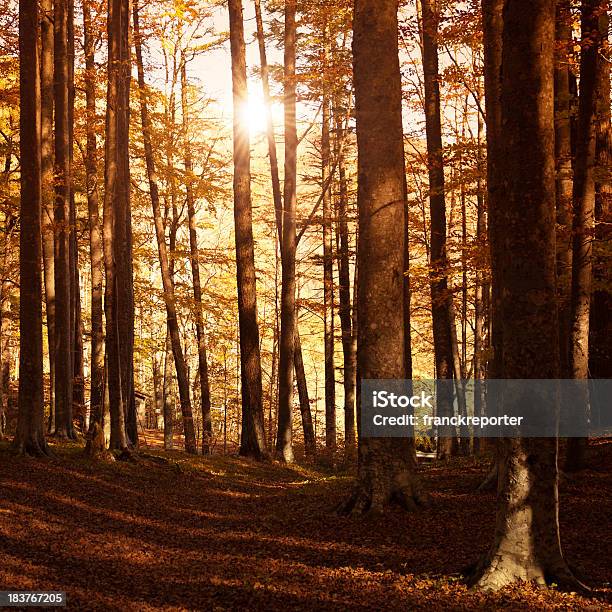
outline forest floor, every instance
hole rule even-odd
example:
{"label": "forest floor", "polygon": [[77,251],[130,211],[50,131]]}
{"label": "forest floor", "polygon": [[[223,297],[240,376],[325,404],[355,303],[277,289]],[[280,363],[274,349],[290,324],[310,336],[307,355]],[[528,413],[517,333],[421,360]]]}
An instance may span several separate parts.
{"label": "forest floor", "polygon": [[[474,491],[486,472],[486,463],[465,459],[450,465],[423,465],[422,473],[432,497],[432,506],[413,514],[393,510],[383,516],[339,517],[333,508],[350,493],[350,476],[307,466],[286,467],[230,457],[186,457],[184,453],[149,450],[149,457],[136,462],[90,463],[76,445],[53,446],[56,459],[36,460],[12,456],[7,443],[0,443],[0,590],[66,590],[69,609],[84,610],[342,610],[346,609],[395,610],[526,610],[569,609],[612,610],[612,476],[609,469],[590,470],[564,482],[561,491],[561,529],[566,558],[577,574],[595,589],[591,598],[521,585],[492,595],[466,590],[460,573],[483,554],[492,538],[496,495]],[[166,462],[152,460],[153,455],[166,458]]]}

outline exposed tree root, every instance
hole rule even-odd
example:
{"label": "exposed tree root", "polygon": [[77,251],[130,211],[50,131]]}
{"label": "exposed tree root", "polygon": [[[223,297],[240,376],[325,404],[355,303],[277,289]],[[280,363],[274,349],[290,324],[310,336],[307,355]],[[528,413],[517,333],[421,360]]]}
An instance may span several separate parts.
{"label": "exposed tree root", "polygon": [[535,559],[523,560],[507,554],[498,554],[491,559],[487,557],[478,565],[476,570],[467,581],[469,586],[486,591],[496,591],[512,584],[522,582],[531,583],[543,588],[552,585],[562,590],[587,594],[592,591],[573,575],[565,563],[556,563],[557,567],[552,568],[542,564]]}

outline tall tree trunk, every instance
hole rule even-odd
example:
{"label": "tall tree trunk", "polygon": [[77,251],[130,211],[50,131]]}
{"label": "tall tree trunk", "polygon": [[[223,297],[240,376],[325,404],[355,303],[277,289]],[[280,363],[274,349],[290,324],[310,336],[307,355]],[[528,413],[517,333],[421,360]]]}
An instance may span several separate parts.
{"label": "tall tree trunk", "polygon": [[[447,274],[445,188],[440,108],[440,97],[438,67],[438,34],[439,12],[438,0],[421,0],[422,12],[422,54],[424,75],[426,128],[428,159],[430,214],[431,219],[430,266],[434,351],[436,379],[441,381],[453,379],[452,341],[451,336],[451,313]],[[456,453],[457,441],[452,427],[439,428],[438,458],[446,458]],[[443,382],[437,389],[437,410],[439,416],[453,416],[452,396],[449,385]]]}
{"label": "tall tree trunk", "polygon": [[570,59],[569,55],[572,43],[572,19],[569,0],[557,1],[556,14],[556,49],[554,81],[555,85],[555,147],[556,169],[557,243],[557,277],[559,312],[559,328],[561,373],[564,378],[569,377],[569,350],[570,304],[572,266],[572,197],[573,184],[571,122]]}
{"label": "tall tree trunk", "polygon": [[201,283],[199,265],[199,251],[197,237],[195,202],[192,183],[193,179],[193,164],[188,133],[189,111],[187,97],[187,81],[185,59],[181,65],[181,94],[184,149],[184,161],[186,177],[186,194],[189,228],[192,276],[194,299],[196,333],[198,348],[198,365],[202,421],[202,454],[209,454],[212,435],[211,405],[208,369],[206,336],[204,326]]}
{"label": "tall tree trunk", "polygon": [[257,31],[257,35],[260,58],[261,74],[264,102],[266,110],[266,131],[270,164],[276,224],[279,242],[282,241],[282,198],[280,184],[277,151],[271,107],[272,107],[272,100],[270,92],[269,77],[269,69],[267,59],[261,7],[261,0],[255,0],[255,8]]}
{"label": "tall tree trunk", "polygon": [[[333,268],[332,201],[329,181],[331,152],[330,145],[330,106],[328,94],[324,93],[323,98],[321,152],[322,156],[322,177],[323,195],[322,199],[323,209],[323,273],[324,315],[324,351],[325,373],[325,417],[326,449],[333,455],[336,450],[336,415],[335,392],[334,335],[334,289]],[[328,53],[327,32],[324,32],[326,62]]]}
{"label": "tall tree trunk", "polygon": [[184,427],[185,449],[188,453],[197,454],[197,448],[190,394],[189,382],[187,368],[181,344],[174,288],[170,271],[165,234],[160,202],[156,170],[153,155],[151,122],[148,109],[139,25],[138,2],[134,1],[133,6],[134,32],[134,41],[136,54],[142,130],[145,157],[152,209],[158,247],[158,251],[167,317],[167,323],[170,336],[177,378]]}
{"label": "tall tree trunk", "polygon": [[[595,185],[596,139],[597,68],[601,38],[599,30],[599,15],[604,5],[603,0],[583,0],[581,11],[581,22],[582,42],[580,62],[580,87],[574,183],[573,188],[574,203],[572,261],[569,354],[569,373],[573,379],[588,379],[589,328],[592,282],[594,221],[596,192]],[[587,438],[570,438],[568,442],[566,470],[576,470],[584,467]],[[588,416],[588,396],[584,395],[582,406],[577,406],[580,422],[586,424]]]}
{"label": "tall tree trunk", "polygon": [[248,130],[241,122],[241,110],[248,102],[243,16],[241,0],[229,0],[230,33],[234,116],[233,126],[234,140],[234,209],[240,342],[242,393],[242,431],[240,447],[240,455],[261,458],[266,454],[266,444],[263,415],[261,365],[257,308],[250,176],[250,144]]}
{"label": "tall tree trunk", "polygon": [[345,449],[348,456],[353,455],[355,448],[355,379],[356,353],[354,349],[351,313],[351,301],[348,216],[348,189],[344,156],[340,149],[339,143],[344,139],[342,121],[336,110],[335,115],[336,136],[335,143],[335,154],[338,158],[339,192],[337,200],[337,225],[336,230],[338,238],[338,277],[339,281],[338,292],[343,355],[344,416]]}
{"label": "tall tree trunk", "polygon": [[[501,378],[501,360],[503,352],[502,333],[502,309],[500,287],[502,281],[503,271],[501,256],[504,252],[504,228],[501,216],[504,195],[500,186],[501,178],[499,171],[501,167],[500,157],[501,133],[501,78],[503,12],[504,0],[482,0],[485,98],[487,163],[487,206],[488,216],[487,232],[491,273],[491,283],[489,307],[490,343],[491,355],[487,364],[487,377],[492,380]],[[483,489],[496,480],[499,466],[499,443],[495,440],[495,458],[490,474],[481,485]]]}
{"label": "tall tree trunk", "polygon": [[63,438],[74,438],[72,419],[73,373],[71,320],[70,219],[71,184],[69,109],[69,84],[68,25],[69,19],[68,0],[57,0],[54,4],[54,63],[55,129],[55,264],[54,268],[56,296],[55,363],[56,367],[55,412],[56,423],[55,434]]}
{"label": "tall tree trunk", "polygon": [[53,0],[41,0],[41,52],[40,59],[41,81],[41,162],[42,184],[42,242],[44,270],[44,284],[46,307],[49,369],[49,419],[48,430],[52,433],[55,429],[55,342],[54,338],[55,322],[55,289],[54,268],[55,260],[54,205],[55,205],[54,178],[53,112],[54,102],[54,31],[53,27],[54,15]]}
{"label": "tall tree trunk", "polygon": [[292,446],[293,370],[295,328],[296,261],[296,224],[297,150],[296,103],[296,0],[285,0],[284,69],[285,160],[283,222],[281,248],[282,278],[281,301],[281,324],[279,370],[279,392],[278,425],[276,445],[276,454],[279,459],[290,464],[294,459]]}
{"label": "tall tree trunk", "polygon": [[[503,276],[498,287],[503,312],[512,312],[512,316],[503,317],[503,351],[500,374],[507,379],[555,379],[559,377],[559,352],[555,273],[555,206],[553,81],[555,0],[535,0],[527,4],[518,0],[506,0],[503,15],[503,80],[501,86],[501,125],[499,148],[490,158],[503,198],[491,199],[491,216],[505,227],[504,252],[498,253],[499,243],[493,245],[495,261],[502,260]],[[496,589],[521,580],[539,582],[552,581],[562,584],[572,579],[562,556],[559,537],[558,504],[557,440],[553,438],[528,439],[516,438],[500,440],[500,463],[497,518],[493,543],[473,578],[484,589]],[[504,394],[500,413],[515,409],[516,396]],[[494,268],[494,283],[500,281]]]}
{"label": "tall tree trunk", "polygon": [[116,244],[120,237],[116,227],[125,220],[120,210],[125,208],[125,198],[129,196],[129,185],[121,184],[130,179],[123,162],[127,152],[127,141],[125,135],[120,132],[126,125],[126,117],[119,119],[119,115],[126,115],[128,111],[122,98],[121,71],[123,40],[127,35],[127,21],[122,20],[125,14],[122,5],[127,4],[127,0],[110,0],[108,4],[108,75],[105,148],[105,181],[104,200],[103,241],[106,283],[104,301],[106,328],[106,345],[107,379],[111,427],[110,438],[110,449],[127,450],[128,442],[125,426],[126,422],[126,399],[122,385],[122,373],[120,349],[125,338],[120,334],[118,310],[129,307],[119,300],[118,285],[121,279],[118,278],[118,248]]}
{"label": "tall tree trunk", "polygon": [[99,197],[97,172],[96,109],[96,84],[95,47],[90,0],[83,0],[82,6],[86,78],[85,83],[86,109],[86,157],[85,161],[90,247],[91,277],[91,346],[90,369],[91,382],[90,395],[90,416],[88,442],[88,453],[93,454],[102,452],[104,443],[104,385],[105,375],[104,352],[103,307],[103,249],[99,211]]}
{"label": "tall tree trunk", "polygon": [[[385,0],[375,4],[366,0],[356,0],[354,18],[353,59],[356,108],[359,182],[358,189],[359,230],[358,263],[359,272],[357,309],[359,321],[358,358],[359,377],[363,379],[402,379],[405,375],[404,314],[405,225],[406,221],[401,79],[398,52],[397,1]],[[359,467],[357,488],[344,507],[343,512],[381,510],[395,500],[410,508],[423,499],[416,473],[416,456],[413,437],[401,438],[361,438],[359,445]]]}
{"label": "tall tree trunk", "polygon": [[[486,235],[487,228],[486,219],[485,201],[483,188],[484,168],[482,151],[483,121],[480,112],[478,116],[477,149],[477,211],[476,246],[478,255],[475,288],[474,339],[473,369],[475,382],[474,387],[474,416],[483,416],[485,412],[485,393],[483,383],[486,376],[486,302],[488,290],[488,283],[486,277],[485,266],[489,259],[486,253],[488,245]],[[480,437],[474,436],[473,449],[474,454],[478,454],[481,448]]]}
{"label": "tall tree trunk", "polygon": [[[266,106],[266,128],[270,166],[276,227],[279,245],[282,241],[283,214],[282,197],[280,185],[277,151],[274,127],[271,110],[272,99],[270,94],[269,75],[262,16],[260,0],[255,0],[255,7],[257,30],[257,35],[260,57],[262,86],[265,106]],[[301,342],[299,336],[299,327],[296,322],[295,329],[295,347],[299,347],[300,354],[294,361],[296,379],[298,387],[300,406],[303,426],[312,419],[310,415],[310,406],[301,350]],[[276,352],[273,353],[271,389],[274,389],[274,381],[277,369]],[[310,433],[305,427],[304,432],[305,440],[309,439]],[[269,423],[269,428],[273,427],[271,417]],[[275,339],[275,348],[279,339]],[[312,447],[316,448],[313,440]],[[306,444],[311,444],[310,439]],[[270,404],[270,416],[272,407]],[[268,434],[272,436],[272,430]]]}
{"label": "tall tree trunk", "polygon": [[[11,255],[15,248],[12,242],[13,234],[17,225],[17,218],[9,213],[6,217],[2,240],[2,255],[4,278],[0,285],[0,440],[6,434],[6,424],[8,417],[8,403],[10,392],[10,369],[11,365],[10,338],[11,320],[10,316],[11,304],[12,284],[8,277],[7,271],[12,259]],[[6,157],[12,157],[12,151]],[[7,165],[10,169],[10,158]]]}
{"label": "tall tree trunk", "polygon": [[34,0],[20,0],[19,5],[20,106],[20,186],[21,190],[20,209],[20,305],[19,320],[20,330],[19,397],[17,429],[13,445],[19,453],[41,456],[49,454],[44,431],[43,346],[42,334],[41,247],[41,193],[40,104],[40,73],[37,46],[39,31],[38,3]]}
{"label": "tall tree trunk", "polygon": [[[594,260],[594,290],[592,298],[591,313],[589,363],[589,370],[591,378],[612,378],[612,297],[611,284],[612,256],[606,246],[612,239],[612,183],[610,173],[612,165],[612,128],[610,114],[610,62],[605,60],[598,62],[597,89],[598,110],[597,115],[596,155],[597,159]],[[600,31],[602,38],[602,48],[605,56],[609,57],[610,48],[608,43],[609,11],[604,11],[600,17]]]}
{"label": "tall tree trunk", "polygon": [[131,220],[129,138],[130,111],[131,57],[130,24],[130,4],[128,0],[122,0],[120,4],[120,43],[121,61],[119,67],[119,110],[117,114],[118,122],[118,161],[119,173],[117,206],[115,220],[116,242],[116,287],[118,303],[117,318],[119,337],[122,396],[125,408],[126,431],[129,441],[135,448],[138,444],[138,434],[134,388],[134,365],[133,361],[134,341],[134,301],[132,235]]}
{"label": "tall tree trunk", "polygon": [[295,349],[295,353],[294,357],[296,381],[298,390],[301,416],[304,436],[304,446],[306,458],[314,458],[316,451],[316,444],[306,378],[305,373],[302,353],[300,336],[297,330],[298,326],[296,323]]}

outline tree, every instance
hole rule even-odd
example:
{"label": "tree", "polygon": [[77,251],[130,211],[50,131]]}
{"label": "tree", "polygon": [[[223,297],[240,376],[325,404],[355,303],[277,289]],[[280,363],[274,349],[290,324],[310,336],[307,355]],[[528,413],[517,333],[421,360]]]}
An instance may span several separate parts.
{"label": "tree", "polygon": [[185,172],[186,176],[186,195],[189,229],[192,276],[197,344],[198,348],[198,368],[200,387],[200,397],[202,420],[202,454],[209,454],[212,435],[211,404],[207,357],[207,352],[202,303],[202,294],[199,264],[199,252],[196,223],[195,201],[192,183],[193,179],[193,163],[188,135],[189,111],[187,97],[187,84],[186,61],[184,57],[181,66],[181,90],[182,122]]}
{"label": "tree", "polygon": [[556,38],[557,42],[555,63],[555,136],[557,224],[557,270],[558,284],[560,352],[562,375],[569,378],[569,353],[570,305],[572,257],[572,195],[573,183],[571,127],[572,98],[570,84],[570,60],[569,53],[572,42],[572,31],[570,3],[565,0],[557,3],[556,14]]}
{"label": "tree", "polygon": [[97,170],[96,108],[95,39],[93,28],[90,0],[83,0],[83,27],[86,79],[85,83],[86,113],[87,117],[85,161],[89,232],[91,276],[91,356],[90,423],[88,435],[87,452],[92,455],[102,452],[105,446],[104,433],[104,385],[105,379],[103,308],[103,249],[99,209],[99,196]]}
{"label": "tree", "polygon": [[[431,222],[430,267],[435,369],[437,380],[445,381],[453,378],[453,368],[451,326],[453,326],[451,297],[449,293],[447,273],[448,263],[446,249],[446,214],[445,193],[438,66],[438,33],[439,11],[438,0],[422,0],[422,53],[424,76],[426,128],[428,160],[430,211]],[[447,458],[456,452],[457,444],[453,428],[440,428],[439,435],[438,458]],[[449,385],[443,382],[437,388],[437,413],[442,416],[453,416],[452,398]]]}
{"label": "tree", "polygon": [[72,179],[70,151],[68,26],[69,17],[68,0],[57,0],[54,4],[54,80],[55,154],[55,200],[54,217],[55,239],[55,262],[54,266],[55,284],[55,347],[55,432],[58,437],[74,438],[72,419],[73,393],[73,371],[71,329],[70,212]]}
{"label": "tree", "polygon": [[41,249],[41,196],[40,99],[40,71],[37,47],[39,28],[38,3],[34,0],[20,0],[19,5],[20,100],[21,219],[20,244],[20,354],[18,419],[14,447],[19,453],[40,456],[49,454],[44,431],[43,350],[42,332]]}
{"label": "tree", "polygon": [[281,300],[281,325],[279,351],[279,390],[278,423],[276,446],[276,456],[287,464],[293,462],[294,458],[292,445],[293,369],[295,331],[296,281],[295,273],[296,245],[297,161],[296,96],[296,0],[285,0],[284,71],[285,162],[283,218],[281,248],[282,277]]}
{"label": "tree", "polygon": [[126,0],[111,0],[108,4],[108,71],[105,150],[105,178],[103,232],[103,244],[106,281],[104,303],[106,323],[106,367],[111,426],[110,449],[126,450],[128,445],[126,430],[126,409],[130,401],[125,393],[127,385],[122,383],[127,373],[122,364],[121,347],[127,338],[122,336],[119,321],[119,309],[130,309],[130,304],[124,304],[119,297],[118,263],[120,250],[117,244],[125,235],[119,228],[125,221],[125,212],[129,204],[129,184],[128,139],[129,111],[124,70],[121,64],[125,62],[129,19]]}
{"label": "tree", "polygon": [[[581,23],[582,41],[580,61],[580,86],[574,180],[573,186],[574,206],[573,225],[570,321],[569,352],[569,374],[576,379],[587,379],[589,358],[589,330],[592,284],[594,223],[596,194],[595,179],[596,149],[596,118],[598,61],[601,38],[599,30],[599,17],[604,4],[601,0],[584,0],[581,10]],[[587,438],[581,437],[568,439],[568,455],[566,461],[566,469],[573,470],[584,467]],[[587,395],[579,418],[586,424],[588,400]]]}
{"label": "tree", "polygon": [[[322,160],[323,216],[323,238],[324,338],[325,376],[325,402],[326,448],[333,455],[336,449],[336,407],[335,403],[334,326],[334,282],[333,273],[332,208],[332,196],[329,182],[331,152],[330,147],[330,103],[328,95],[324,92],[323,99],[321,151]],[[325,40],[324,44],[325,64],[329,53],[329,43]],[[327,33],[323,34],[326,39]]]}
{"label": "tree", "polygon": [[[358,264],[359,273],[357,306],[359,323],[357,356],[359,376],[364,379],[402,379],[405,375],[404,315],[405,223],[404,153],[401,103],[402,99],[398,47],[397,2],[388,0],[374,4],[365,0],[355,0],[353,58],[357,130],[359,183],[358,188]],[[358,482],[354,493],[341,510],[346,513],[357,511],[381,511],[394,500],[409,508],[425,500],[416,473],[416,456],[413,438],[361,438],[359,442]]]}
{"label": "tree", "polygon": [[[515,0],[505,0],[502,40],[489,46],[502,49],[501,114],[498,134],[502,137],[488,162],[494,164],[495,186],[504,196],[490,200],[491,219],[504,226],[504,241],[492,241],[492,260],[500,264],[503,273],[500,279],[498,266],[493,268],[493,281],[497,286],[501,317],[503,344],[499,374],[508,379],[555,379],[559,377],[559,351],[555,277],[555,181],[553,88],[555,5],[553,0],[538,0],[528,4]],[[486,589],[497,589],[520,580],[576,585],[564,561],[559,540],[558,503],[557,440],[553,438],[539,439],[513,438],[499,440],[499,480],[496,528],[492,546],[481,562],[473,578],[474,583]],[[492,4],[486,4],[485,40],[493,35],[491,17],[501,18]],[[515,396],[507,393],[502,400],[501,412],[511,410]],[[486,81],[495,88],[486,92],[487,96],[496,96],[495,82]],[[499,312],[493,323],[500,323]]]}
{"label": "tree", "polygon": [[[596,190],[594,252],[593,271],[594,289],[591,306],[589,352],[589,370],[591,378],[612,378],[612,296],[610,271],[612,267],[610,250],[606,248],[610,241],[612,222],[612,183],[609,169],[612,164],[612,127],[610,115],[610,63],[604,59],[598,62],[597,89],[598,110],[597,117],[596,152]],[[610,48],[608,39],[609,19],[608,11],[603,11],[600,16],[601,54],[608,58]]]}
{"label": "tree", "polygon": [[189,380],[185,358],[181,344],[174,286],[170,272],[163,220],[161,209],[157,176],[153,154],[151,127],[151,122],[149,114],[142,53],[142,44],[139,24],[138,1],[133,1],[134,42],[136,54],[140,100],[141,118],[145,157],[152,209],[158,248],[158,253],[163,286],[163,292],[167,316],[167,324],[170,337],[178,385],[184,429],[185,448],[188,453],[197,454],[197,447],[190,395]]}
{"label": "tree", "polygon": [[234,210],[240,346],[242,393],[242,432],[240,448],[240,455],[261,458],[266,454],[266,445],[263,416],[261,366],[256,290],[250,178],[250,145],[248,132],[240,122],[241,110],[248,102],[243,16],[241,0],[228,0],[229,11],[234,117],[233,125],[234,141]]}
{"label": "tree", "polygon": [[54,191],[53,130],[54,84],[54,8],[52,0],[42,0],[41,5],[41,52],[40,59],[41,81],[41,161],[43,210],[42,215],[42,239],[48,346],[49,374],[49,432],[55,430],[55,312],[55,299],[54,256],[55,246],[54,217],[55,195]]}

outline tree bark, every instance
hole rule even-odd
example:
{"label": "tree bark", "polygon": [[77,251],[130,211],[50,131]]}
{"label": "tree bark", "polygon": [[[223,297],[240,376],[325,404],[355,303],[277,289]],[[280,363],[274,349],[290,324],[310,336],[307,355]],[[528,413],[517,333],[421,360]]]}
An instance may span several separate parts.
{"label": "tree bark", "polygon": [[123,55],[123,40],[127,35],[127,22],[122,21],[122,5],[127,4],[126,0],[111,0],[108,4],[108,73],[105,152],[105,178],[103,232],[103,242],[106,284],[105,289],[104,303],[106,326],[106,345],[107,379],[111,427],[110,442],[110,449],[126,450],[128,445],[126,430],[126,399],[122,385],[122,373],[120,349],[123,340],[119,326],[118,310],[127,306],[119,302],[117,269],[118,249],[116,244],[119,239],[117,227],[124,219],[118,210],[125,207],[124,199],[129,196],[129,185],[121,185],[130,178],[126,174],[126,168],[123,162],[126,156],[127,139],[119,133],[126,124],[126,116],[119,122],[119,115],[126,115],[128,111],[122,98],[122,84],[121,66]]}
{"label": "tree bark", "polygon": [[337,255],[339,283],[338,287],[339,307],[343,354],[344,417],[345,449],[348,456],[353,455],[355,448],[355,380],[356,354],[353,339],[353,333],[351,315],[351,299],[349,245],[348,214],[348,189],[344,156],[340,149],[339,143],[344,139],[341,117],[336,113],[335,121],[336,129],[335,153],[338,157],[339,193],[337,200],[337,225],[336,229],[339,247]]}
{"label": "tree bark", "polygon": [[163,389],[163,410],[164,432],[164,450],[173,450],[174,410],[173,391],[172,360],[172,349],[169,331],[167,329],[164,358]]}
{"label": "tree bark", "polygon": [[[555,0],[535,0],[528,4],[515,0],[506,0],[503,15],[503,35],[500,138],[499,148],[490,159],[503,197],[494,197],[490,203],[491,217],[505,227],[504,251],[499,253],[499,243],[493,243],[494,261],[502,261],[503,275],[500,283],[495,266],[493,281],[497,282],[503,312],[512,312],[512,316],[502,317],[503,350],[500,375],[508,379],[555,379],[559,377],[559,344],[556,300],[555,251],[555,181],[553,84]],[[557,440],[553,438],[539,439],[512,438],[499,441],[500,462],[497,519],[492,547],[482,561],[473,579],[483,589],[497,589],[521,580],[543,584],[548,581],[564,584],[573,581],[560,549],[558,514]],[[520,398],[504,394],[500,410],[507,413]]]}
{"label": "tree bark", "polygon": [[241,110],[248,101],[243,17],[241,0],[229,0],[230,33],[234,116],[233,126],[234,140],[234,209],[240,344],[242,391],[242,433],[239,454],[260,459],[267,454],[263,415],[261,365],[257,308],[250,176],[250,146],[248,130],[241,123]]}
{"label": "tree bark", "polygon": [[54,267],[56,296],[55,307],[56,322],[55,327],[55,402],[55,433],[58,437],[71,439],[75,437],[72,421],[73,376],[71,316],[70,224],[71,176],[69,126],[69,109],[68,0],[57,0],[54,4],[54,43],[55,157],[55,207],[54,211],[55,231],[55,263]]}
{"label": "tree bark", "polygon": [[257,36],[260,58],[262,87],[266,112],[266,131],[270,164],[272,185],[276,224],[279,242],[282,242],[282,222],[283,224],[282,199],[279,175],[278,160],[274,128],[271,109],[272,101],[269,82],[269,70],[266,51],[261,6],[260,0],[255,0],[255,9],[257,32]]}
{"label": "tree bark", "polygon": [[[359,377],[363,379],[402,379],[405,375],[404,312],[405,226],[406,220],[401,81],[398,53],[397,1],[385,0],[374,4],[365,0],[356,0],[354,18],[353,59],[356,108],[359,182],[358,187],[358,265],[359,273],[357,306],[359,323],[358,354]],[[394,500],[410,509],[424,499],[416,473],[416,458],[414,437],[406,438],[360,438],[358,482],[354,493],[341,510],[347,512],[381,511]]]}
{"label": "tree bark", "polygon": [[196,333],[198,349],[198,364],[202,421],[202,454],[209,454],[212,437],[211,403],[207,356],[207,345],[204,324],[199,259],[195,206],[195,200],[193,190],[193,164],[188,133],[189,111],[187,97],[187,81],[185,59],[181,65],[181,93],[184,151],[184,162],[186,178],[186,194],[190,242],[190,248],[195,315]]}
{"label": "tree bark", "polygon": [[54,213],[55,200],[54,185],[54,150],[53,127],[54,89],[54,31],[53,27],[54,15],[53,0],[41,0],[41,28],[40,32],[41,42],[40,68],[41,72],[41,163],[42,185],[42,240],[48,347],[49,371],[49,416],[48,431],[52,433],[55,429],[55,333],[55,293],[54,262],[55,252]]}
{"label": "tree bark", "polygon": [[[334,300],[332,214],[332,204],[331,191],[329,183],[331,150],[330,145],[330,104],[328,95],[324,91],[323,98],[321,150],[322,162],[322,178],[323,194],[322,200],[323,208],[323,283],[324,305],[324,351],[325,373],[325,431],[326,449],[333,456],[336,451],[336,421],[334,343]],[[329,45],[326,39],[327,31],[323,34],[324,40],[326,62],[329,51]]]}
{"label": "tree bark", "polygon": [[[594,258],[594,290],[592,298],[590,333],[589,370],[591,378],[612,378],[612,294],[610,290],[611,282],[612,259],[609,250],[604,247],[612,241],[612,183],[610,175],[612,164],[612,128],[610,116],[610,63],[606,59],[598,61],[597,90],[598,109],[597,116],[596,155],[597,174],[596,181],[595,229]],[[606,10],[600,17],[600,31],[602,38],[601,44],[605,57],[609,59],[610,51],[608,40],[609,14]]]}
{"label": "tree bark", "polygon": [[[574,204],[569,348],[569,373],[573,379],[588,379],[589,327],[592,285],[594,222],[596,191],[595,187],[597,78],[601,35],[599,31],[599,15],[604,6],[603,0],[583,0],[581,11],[581,22],[582,42],[580,61],[580,86],[574,183],[573,188]],[[587,438],[569,438],[565,470],[576,470],[584,467]],[[575,407],[581,412],[578,417],[585,425],[588,417],[588,396],[584,395],[584,405]]]}
{"label": "tree bark", "polygon": [[197,454],[197,448],[191,402],[187,368],[181,344],[174,288],[170,271],[165,234],[160,202],[157,175],[153,155],[151,122],[148,109],[146,88],[142,54],[142,46],[139,26],[138,1],[133,1],[134,39],[136,54],[142,130],[145,157],[152,209],[158,247],[158,253],[160,265],[167,318],[167,324],[170,336],[179,391],[184,430],[185,447],[186,453]]}
{"label": "tree bark", "polygon": [[104,352],[103,307],[103,248],[100,221],[97,171],[96,110],[95,38],[94,40],[90,0],[83,0],[82,6],[86,78],[85,83],[86,109],[87,122],[86,127],[86,157],[85,161],[90,247],[91,277],[91,346],[90,369],[91,384],[90,393],[90,417],[87,448],[89,455],[101,452],[104,448],[95,448],[96,441],[104,443],[104,438],[96,434],[96,428],[104,432],[104,387],[105,375]]}
{"label": "tree bark", "polygon": [[296,103],[296,0],[285,0],[284,66],[285,160],[283,225],[281,248],[282,278],[281,301],[281,326],[279,360],[279,391],[278,424],[275,456],[286,463],[292,463],[294,459],[292,446],[293,396],[293,365],[295,332],[296,280],[295,275],[296,261],[296,217],[297,153]]}
{"label": "tree bark", "polygon": [[295,353],[294,357],[296,381],[298,390],[301,416],[304,438],[304,446],[306,458],[314,458],[316,451],[316,445],[309,397],[304,367],[301,345],[301,340],[298,330],[298,326],[296,323],[295,349]]}
{"label": "tree bark", "polygon": [[572,43],[572,24],[569,0],[562,0],[557,3],[556,14],[556,38],[557,42],[555,61],[555,138],[557,225],[557,277],[559,312],[559,327],[561,372],[564,378],[570,376],[569,363],[570,297],[571,291],[572,261],[572,198],[573,182],[571,124],[572,97],[570,87],[570,52]]}
{"label": "tree bark", "polygon": [[37,44],[39,33],[38,3],[34,0],[20,0],[19,5],[20,106],[20,187],[21,191],[20,210],[21,221],[20,242],[20,304],[19,321],[20,329],[19,396],[17,430],[13,444],[18,453],[39,456],[49,454],[44,431],[43,349],[42,330],[41,220],[40,96],[40,71]]}
{"label": "tree bark", "polygon": [[[453,379],[452,341],[451,336],[451,312],[447,273],[445,187],[440,108],[440,99],[438,65],[438,46],[437,42],[439,18],[438,0],[421,0],[422,12],[422,53],[424,76],[426,129],[428,158],[429,188],[431,234],[430,247],[430,275],[436,379],[441,381]],[[457,440],[452,427],[439,428],[438,458],[447,458],[457,452]],[[449,385],[442,383],[437,390],[437,412],[439,416],[453,416],[452,398]]]}

